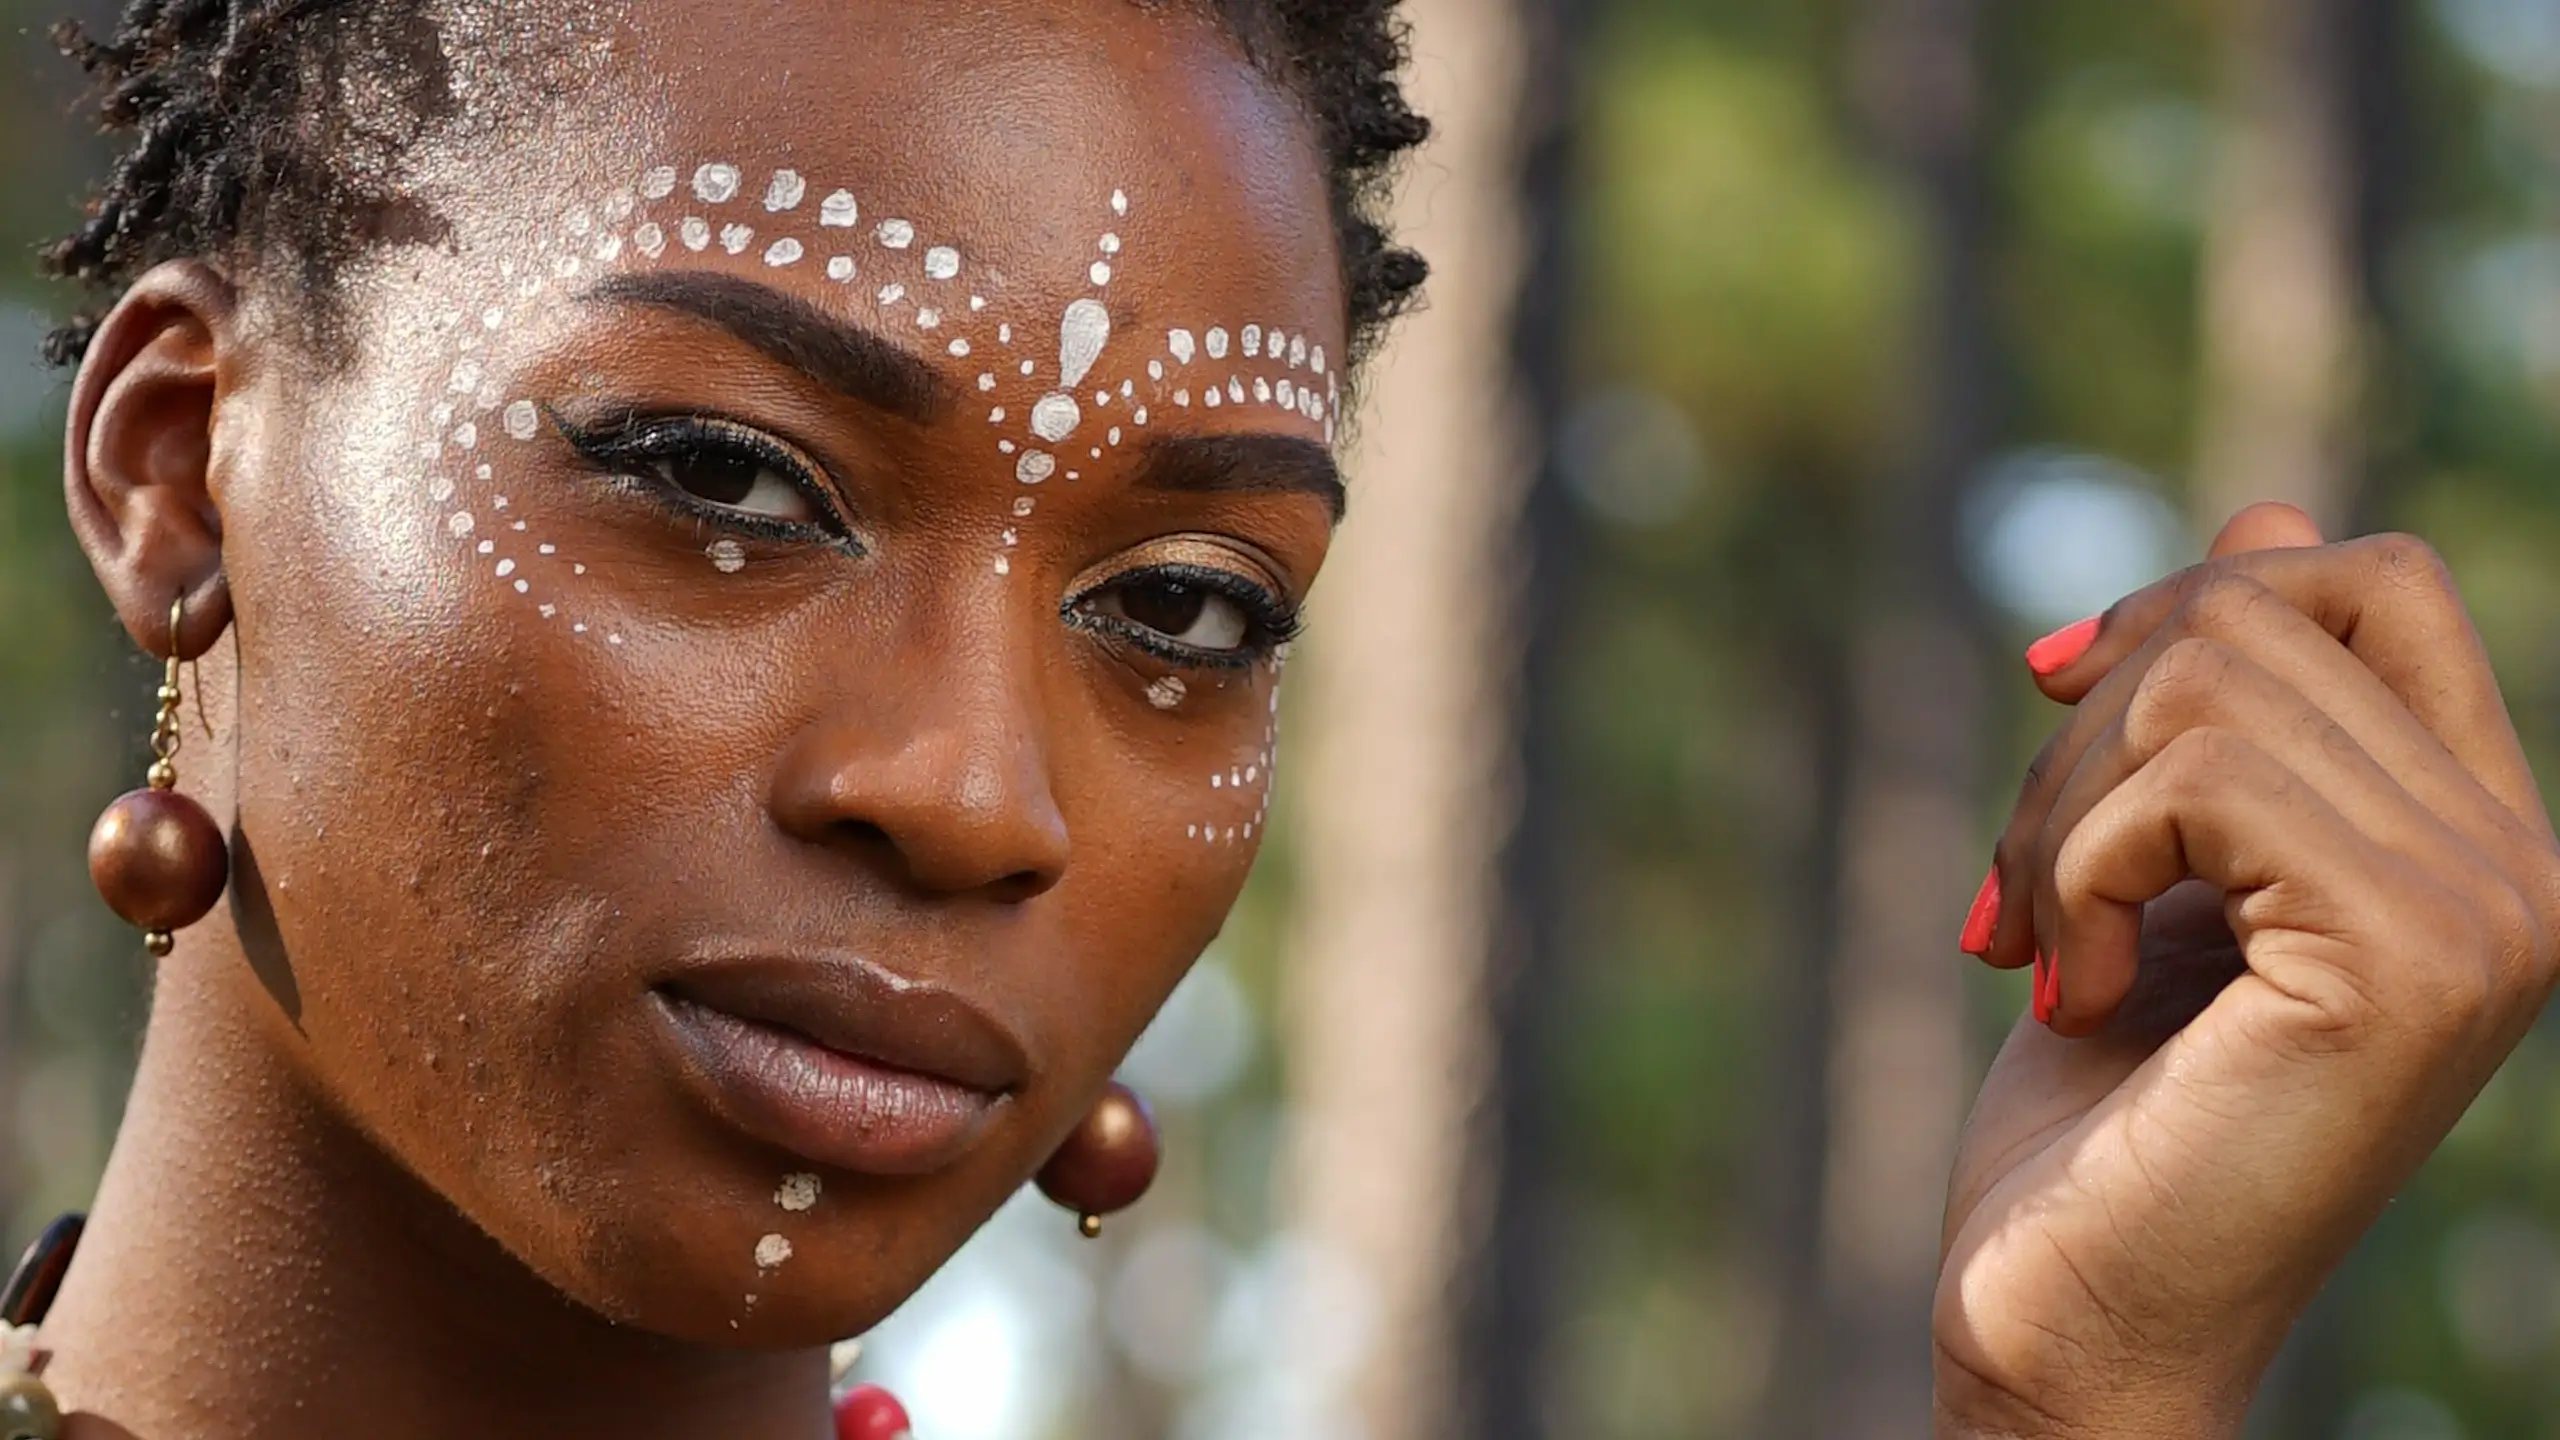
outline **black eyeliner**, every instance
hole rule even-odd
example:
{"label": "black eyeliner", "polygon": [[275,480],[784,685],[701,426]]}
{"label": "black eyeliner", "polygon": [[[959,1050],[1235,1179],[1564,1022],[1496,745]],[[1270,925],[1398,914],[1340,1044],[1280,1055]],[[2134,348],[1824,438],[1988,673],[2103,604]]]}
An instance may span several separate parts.
{"label": "black eyeliner", "polygon": [[[607,481],[657,503],[679,516],[785,543],[823,543],[861,548],[830,487],[810,473],[809,462],[752,426],[725,417],[695,413],[648,415],[633,409],[601,424],[585,425],[549,408],[549,418],[561,437]],[[714,450],[750,460],[780,476],[821,514],[817,524],[787,521],[728,508],[695,496],[650,471],[649,463]]]}
{"label": "black eyeliner", "polygon": [[[1300,609],[1262,585],[1219,567],[1164,562],[1123,573],[1070,597],[1061,607],[1061,617],[1072,626],[1108,633],[1167,663],[1204,668],[1241,669],[1257,664],[1297,638],[1304,626]],[[1249,628],[1246,643],[1231,651],[1215,651],[1187,645],[1139,623],[1121,617],[1098,614],[1084,608],[1095,595],[1151,580],[1196,587],[1234,602],[1245,610]]]}

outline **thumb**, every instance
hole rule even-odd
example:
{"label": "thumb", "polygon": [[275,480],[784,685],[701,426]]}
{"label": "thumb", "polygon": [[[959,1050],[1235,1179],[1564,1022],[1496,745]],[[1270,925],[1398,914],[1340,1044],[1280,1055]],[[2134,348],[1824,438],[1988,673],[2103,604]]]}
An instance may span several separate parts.
{"label": "thumb", "polygon": [[2264,501],[2243,508],[2225,523],[2209,550],[2208,559],[2220,559],[2253,551],[2289,548],[2315,548],[2325,543],[2317,523],[2302,509],[2282,502]]}

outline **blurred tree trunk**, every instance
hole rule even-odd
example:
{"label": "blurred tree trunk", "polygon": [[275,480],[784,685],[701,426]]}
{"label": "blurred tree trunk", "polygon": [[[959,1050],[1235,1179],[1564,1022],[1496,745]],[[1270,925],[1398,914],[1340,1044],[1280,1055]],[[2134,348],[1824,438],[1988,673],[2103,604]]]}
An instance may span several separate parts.
{"label": "blurred tree trunk", "polygon": [[[2225,64],[2223,165],[2209,239],[2203,335],[2209,363],[2196,497],[2198,525],[2211,528],[2242,504],[2271,496],[2301,504],[2337,534],[2367,530],[2386,512],[2396,466],[2369,415],[2392,405],[2377,382],[2397,350],[2385,276],[2407,224],[2406,5],[2399,0],[2259,0],[2233,15]],[[2305,1440],[2338,1433],[2351,1400],[2349,1307],[2371,1300],[2377,1269],[2360,1256],[2336,1276],[2277,1358],[2251,1417],[2250,1435],[2265,1440]],[[2289,247],[2303,269],[2291,279],[2302,291],[2288,300],[2250,293],[2252,266],[2276,264]],[[2314,178],[2253,194],[2270,171]],[[2263,453],[2267,464],[2296,466],[2261,477],[2244,468]],[[2272,73],[2282,93],[2266,91]]]}
{"label": "blurred tree trunk", "polygon": [[2221,11],[2225,26],[2220,139],[2203,266],[2200,432],[2194,487],[2197,524],[2208,531],[2247,502],[2273,498],[2299,505],[2333,531],[2355,514],[2364,452],[2360,410],[2366,387],[2370,326],[2369,205],[2362,164],[2374,139],[2375,89],[2389,63],[2370,43],[2390,26],[2396,0],[2234,0]]}
{"label": "blurred tree trunk", "polygon": [[1836,865],[1807,929],[1834,937],[1824,962],[1828,1022],[1815,1291],[1787,1298],[1814,1311],[1786,1324],[1770,1433],[1815,1440],[1898,1440],[1926,1432],[1930,1411],[1929,1313],[1936,1275],[1945,1178],[1973,1072],[1964,1041],[1963,968],[1952,947],[1963,909],[1987,859],[1978,853],[1974,801],[1984,716],[1984,635],[1958,554],[1957,504],[1988,443],[1991,407],[1984,274],[1982,7],[1978,0],[1865,0],[1849,40],[1853,88],[1912,219],[1920,283],[1909,333],[1904,443],[1877,482],[1845,573],[1864,577],[1844,647],[1838,732],[1846,754],[1832,816],[1819,822]]}
{"label": "blurred tree trunk", "polygon": [[1373,370],[1350,432],[1355,503],[1315,597],[1316,626],[1289,676],[1291,807],[1282,815],[1297,879],[1282,979],[1290,1109],[1280,1185],[1283,1220],[1352,1294],[1302,1317],[1309,1358],[1332,1354],[1344,1368],[1306,1378],[1323,1396],[1318,1413],[1294,1418],[1302,1433],[1410,1440],[1463,1433],[1461,1274],[1480,1256],[1492,1173],[1480,1128],[1498,1064],[1489,991],[1502,915],[1502,864],[1517,819],[1518,521],[1541,444],[1513,359],[1513,331],[1528,242],[1520,195],[1527,52],[1516,0],[1412,0],[1412,94],[1437,136],[1408,174],[1392,223],[1434,266],[1428,308],[1402,322]]}

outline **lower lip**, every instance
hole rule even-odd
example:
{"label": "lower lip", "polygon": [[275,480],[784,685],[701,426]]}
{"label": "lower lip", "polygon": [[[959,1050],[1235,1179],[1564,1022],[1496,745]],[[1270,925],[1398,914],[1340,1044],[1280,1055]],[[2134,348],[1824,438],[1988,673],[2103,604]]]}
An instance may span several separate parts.
{"label": "lower lip", "polygon": [[907,1176],[935,1173],[957,1162],[983,1133],[1001,1097],[934,1077],[888,1068],[817,1045],[803,1037],[661,993],[657,999],[696,1075],[708,1085],[717,1111],[743,1131],[823,1166],[866,1175]]}

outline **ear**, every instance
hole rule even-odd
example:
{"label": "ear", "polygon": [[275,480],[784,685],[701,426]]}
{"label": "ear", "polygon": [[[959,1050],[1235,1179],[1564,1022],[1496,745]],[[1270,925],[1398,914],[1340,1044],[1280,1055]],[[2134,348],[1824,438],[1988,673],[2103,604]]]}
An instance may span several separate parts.
{"label": "ear", "polygon": [[[217,271],[199,261],[176,261],[158,266],[138,279],[97,328],[72,388],[65,446],[65,488],[70,525],[129,634],[147,653],[191,659],[209,649],[230,621],[230,604],[222,569],[222,525],[210,483],[214,419],[225,378],[237,367],[239,309],[236,291]],[[170,634],[171,604],[183,600],[183,634]]]}

